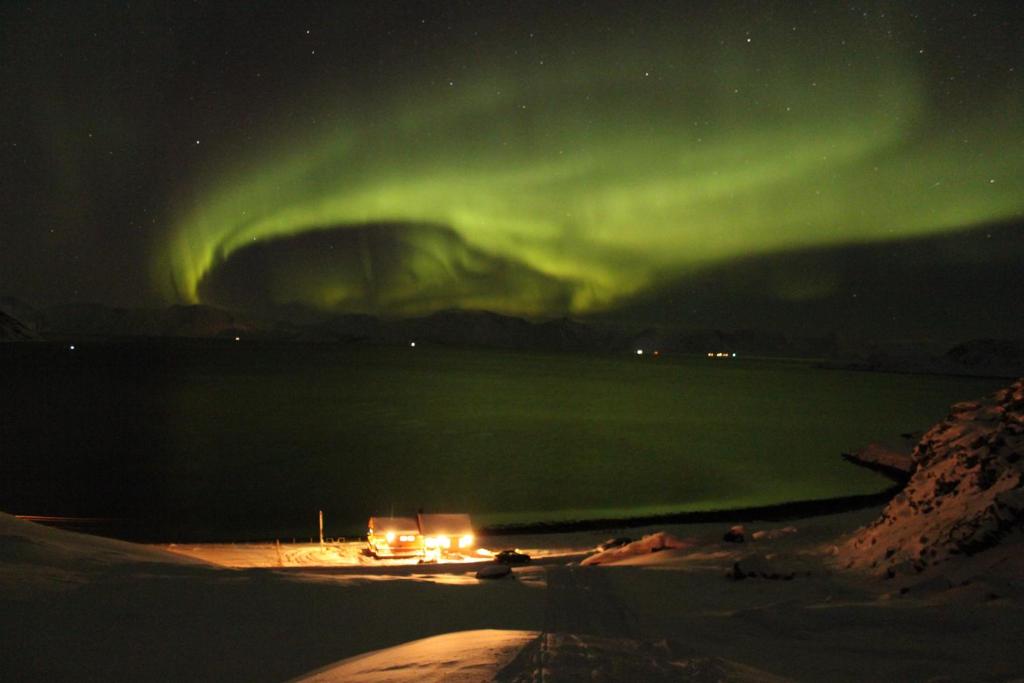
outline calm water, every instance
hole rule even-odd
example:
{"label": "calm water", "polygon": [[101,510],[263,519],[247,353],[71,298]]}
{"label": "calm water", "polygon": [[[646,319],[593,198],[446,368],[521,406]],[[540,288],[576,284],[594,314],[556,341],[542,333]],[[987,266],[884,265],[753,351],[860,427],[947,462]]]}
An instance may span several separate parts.
{"label": "calm water", "polygon": [[426,510],[472,512],[478,524],[735,507],[879,491],[889,482],[841,460],[839,453],[876,439],[925,428],[944,415],[950,403],[988,393],[1001,383],[974,379],[826,371],[795,363],[669,358],[520,354],[471,350],[206,343],[78,345],[74,353],[54,344],[0,346],[0,509],[14,513],[101,516],[122,519],[120,533],[155,539],[291,538],[315,535],[316,510],[324,509],[328,536],[359,534],[369,514]]}

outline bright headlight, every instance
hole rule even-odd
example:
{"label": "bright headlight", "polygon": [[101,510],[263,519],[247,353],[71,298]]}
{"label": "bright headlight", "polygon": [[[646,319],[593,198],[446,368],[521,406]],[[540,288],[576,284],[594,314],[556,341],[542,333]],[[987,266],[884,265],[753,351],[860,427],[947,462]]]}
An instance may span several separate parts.
{"label": "bright headlight", "polygon": [[458,542],[459,548],[467,548],[473,546],[474,538],[472,534],[466,534],[461,537]]}

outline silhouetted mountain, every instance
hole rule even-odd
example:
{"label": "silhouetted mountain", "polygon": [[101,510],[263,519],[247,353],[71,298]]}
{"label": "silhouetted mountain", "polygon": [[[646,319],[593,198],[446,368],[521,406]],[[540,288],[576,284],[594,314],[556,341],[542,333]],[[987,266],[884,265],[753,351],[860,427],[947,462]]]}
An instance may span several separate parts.
{"label": "silhouetted mountain", "polygon": [[934,352],[928,344],[907,342],[899,344],[894,343],[873,346],[858,359],[836,362],[831,366],[849,369],[895,372],[967,375],[1010,378],[1024,375],[1024,341],[983,339],[961,343],[944,352]]}
{"label": "silhouetted mountain", "polygon": [[74,303],[50,307],[44,310],[41,331],[48,336],[62,336],[66,335],[107,337],[112,336],[153,336],[158,326],[159,311],[146,309],[129,309],[108,307],[100,304],[82,303]]}
{"label": "silhouetted mountain", "polygon": [[798,336],[813,336],[834,331],[846,339],[863,342],[911,338],[931,340],[945,348],[967,339],[983,337],[999,339],[1024,337],[1024,273],[1024,224],[1018,220],[943,233],[864,243],[813,246],[744,256],[696,268],[617,304],[614,309],[598,314],[596,318],[618,324],[685,326],[695,329],[735,329],[772,330]]}
{"label": "silhouetted mountain", "polygon": [[203,337],[229,336],[256,331],[258,326],[242,316],[220,309],[203,305],[175,305],[166,309],[114,308],[98,304],[77,303],[51,307],[44,310],[41,316],[40,331],[45,337],[85,336],[92,337]]}
{"label": "silhouetted mountain", "polygon": [[[896,341],[853,347],[836,335],[796,336],[760,330],[683,330],[665,327],[630,328],[626,325],[564,318],[537,321],[485,311],[446,310],[418,318],[385,319],[363,314],[345,314],[325,318],[310,309],[297,308],[288,320],[263,321],[221,308],[204,305],[175,305],[164,309],[118,308],[95,304],[69,304],[37,310],[11,297],[0,298],[0,308],[23,329],[38,337],[56,339],[83,337],[112,339],[138,337],[173,338],[228,338],[236,336],[285,341],[388,345],[406,345],[413,342],[446,346],[469,346],[516,350],[631,353],[638,349],[665,354],[735,353],[742,356],[817,358],[831,366],[847,369],[979,375],[1004,377],[1024,375],[1024,341],[978,340],[960,344],[948,351],[932,342]],[[9,312],[19,310],[34,321],[27,326]],[[7,335],[16,337],[24,332],[8,331]]]}
{"label": "silhouetted mountain", "polygon": [[176,305],[164,310],[159,318],[160,336],[181,337],[202,337],[233,336],[244,333],[250,333],[260,329],[257,324],[243,317],[225,310],[205,305]]}
{"label": "silhouetted mountain", "polygon": [[335,317],[314,327],[323,335],[329,335],[338,341],[386,344],[406,344],[414,342],[459,346],[477,346],[508,349],[599,350],[606,346],[602,342],[602,332],[592,327],[566,319],[536,323],[521,318],[480,311],[445,310],[424,317],[393,320],[385,320],[365,315],[347,315]]}
{"label": "silhouetted mountain", "polygon": [[1002,371],[1009,375],[1024,375],[1024,340],[1000,340],[984,339],[969,341],[958,345],[949,350],[944,357],[946,361],[965,368]]}
{"label": "silhouetted mountain", "polygon": [[15,318],[0,311],[0,342],[13,341],[30,341],[37,340],[38,336],[28,327]]}
{"label": "silhouetted mountain", "polygon": [[0,311],[17,320],[30,329],[35,331],[39,330],[43,319],[43,314],[38,310],[25,302],[13,297],[8,296],[0,297]]}

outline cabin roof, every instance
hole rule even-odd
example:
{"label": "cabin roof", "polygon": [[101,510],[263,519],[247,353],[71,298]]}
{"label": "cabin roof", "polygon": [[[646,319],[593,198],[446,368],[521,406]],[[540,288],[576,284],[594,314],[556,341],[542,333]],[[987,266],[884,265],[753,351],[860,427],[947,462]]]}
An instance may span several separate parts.
{"label": "cabin roof", "polygon": [[385,531],[383,532],[391,531],[400,532],[411,531],[415,532],[418,529],[417,520],[410,517],[388,517],[374,516],[369,519],[369,527],[376,532]]}
{"label": "cabin roof", "polygon": [[449,535],[462,535],[472,533],[472,525],[469,515],[460,513],[446,514],[421,514],[418,517],[420,532],[425,535],[434,535],[438,534]]}

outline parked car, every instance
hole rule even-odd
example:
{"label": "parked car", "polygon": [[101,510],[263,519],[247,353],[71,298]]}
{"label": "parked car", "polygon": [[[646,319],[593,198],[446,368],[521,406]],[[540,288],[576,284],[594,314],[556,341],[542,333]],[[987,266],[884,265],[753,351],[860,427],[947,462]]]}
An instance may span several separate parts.
{"label": "parked car", "polygon": [[528,554],[522,553],[516,550],[506,549],[495,554],[493,558],[493,562],[507,565],[526,564],[530,563],[531,558]]}
{"label": "parked car", "polygon": [[611,538],[599,544],[596,548],[597,551],[602,552],[610,549],[627,545],[632,542],[632,539],[628,537],[614,537],[616,538]]}

